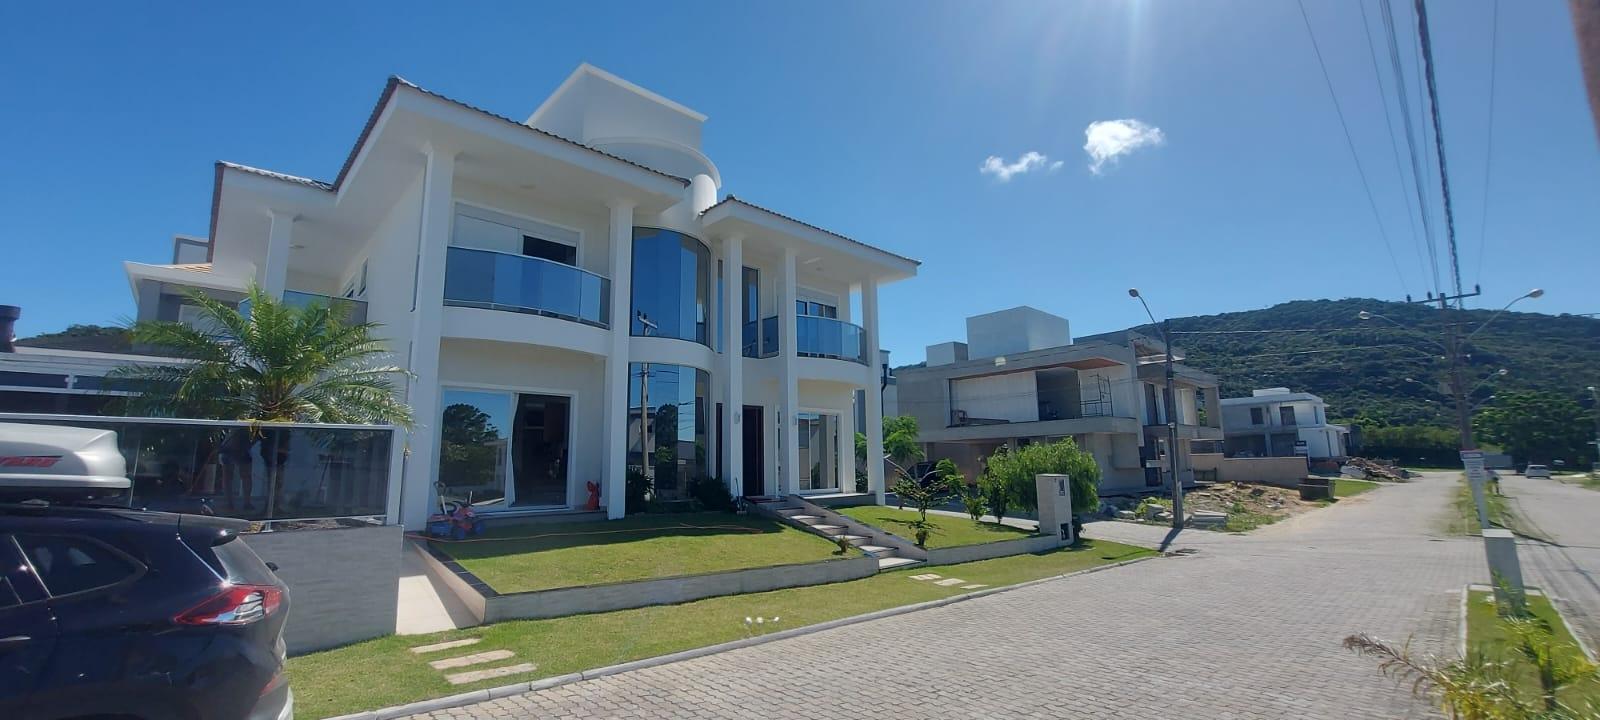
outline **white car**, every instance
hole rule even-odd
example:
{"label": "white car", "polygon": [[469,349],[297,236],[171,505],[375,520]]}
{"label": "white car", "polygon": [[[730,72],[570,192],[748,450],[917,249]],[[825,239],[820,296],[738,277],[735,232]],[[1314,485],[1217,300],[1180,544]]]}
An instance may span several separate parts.
{"label": "white car", "polygon": [[1548,467],[1544,465],[1539,465],[1529,464],[1525,469],[1523,474],[1527,478],[1543,478],[1547,479],[1551,478],[1551,473]]}

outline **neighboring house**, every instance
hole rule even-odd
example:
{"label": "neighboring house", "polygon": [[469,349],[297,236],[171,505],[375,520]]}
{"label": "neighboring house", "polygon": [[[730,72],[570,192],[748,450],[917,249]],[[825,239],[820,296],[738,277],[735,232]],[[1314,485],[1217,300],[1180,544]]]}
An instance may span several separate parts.
{"label": "neighboring house", "polygon": [[[1095,457],[1102,471],[1101,489],[1104,494],[1134,493],[1167,486],[1170,481],[1164,362],[1166,347],[1159,340],[1127,330],[1071,340],[1067,320],[1026,306],[967,318],[968,341],[928,346],[926,365],[897,370],[899,411],[917,417],[928,460],[951,458],[969,478],[981,472],[984,459],[1001,448],[1070,437]],[[1202,422],[1202,408],[1218,408],[1216,377],[1180,364],[1175,366],[1179,475],[1184,484],[1192,483],[1191,443],[1222,438],[1219,413],[1209,411]]]}
{"label": "neighboring house", "polygon": [[[293,303],[338,298],[354,319],[379,323],[398,363],[413,373],[404,390],[418,423],[396,450],[406,447],[399,514],[408,528],[420,528],[442,493],[474,501],[480,513],[550,513],[582,509],[596,489],[609,517],[621,517],[629,467],[649,473],[663,499],[685,498],[694,477],[720,477],[735,495],[853,491],[855,397],[862,392],[866,428],[881,423],[878,287],[916,274],[919,263],[720,192],[723,178],[700,146],[704,115],[589,65],[582,65],[523,122],[503,118],[392,77],[335,179],[326,182],[228,163],[216,164],[209,241],[179,237],[171,264],[125,263],[141,319],[196,321],[183,293],[195,289],[234,303],[254,284]],[[870,488],[881,495],[884,476],[869,466]],[[881,455],[879,433],[869,432],[874,454]]]}
{"label": "neighboring house", "polygon": [[1319,396],[1302,392],[1292,392],[1287,388],[1253,389],[1251,397],[1229,398],[1221,400],[1223,426],[1225,433],[1225,454],[1229,457],[1274,457],[1300,455],[1313,459],[1343,458],[1348,455],[1348,427],[1327,422],[1325,402]]}

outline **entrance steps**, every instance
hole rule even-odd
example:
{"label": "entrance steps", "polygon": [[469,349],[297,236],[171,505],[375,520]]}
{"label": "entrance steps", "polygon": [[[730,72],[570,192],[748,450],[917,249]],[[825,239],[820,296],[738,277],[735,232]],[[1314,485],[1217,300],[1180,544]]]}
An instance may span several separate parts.
{"label": "entrance steps", "polygon": [[836,542],[843,540],[879,562],[879,571],[923,563],[926,555],[918,549],[891,535],[876,531],[829,508],[815,504],[802,497],[790,495],[781,504],[770,501],[760,506],[793,526]]}

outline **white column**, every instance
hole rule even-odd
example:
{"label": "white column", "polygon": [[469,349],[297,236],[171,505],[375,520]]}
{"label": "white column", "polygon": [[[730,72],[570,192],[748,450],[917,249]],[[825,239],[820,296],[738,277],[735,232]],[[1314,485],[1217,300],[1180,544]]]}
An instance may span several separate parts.
{"label": "white column", "polygon": [[634,202],[620,200],[609,203],[610,278],[611,288],[610,347],[605,362],[602,458],[603,487],[602,498],[606,505],[608,519],[618,519],[625,516],[628,417],[629,365],[630,359],[632,230]]}
{"label": "white column", "polygon": [[281,299],[286,288],[286,280],[289,255],[293,241],[293,226],[297,218],[294,214],[274,209],[268,211],[270,223],[267,250],[260,287],[270,296]]}
{"label": "white column", "polygon": [[840,416],[838,446],[839,460],[838,464],[839,472],[839,491],[845,493],[855,492],[855,487],[856,460],[854,448],[854,436],[856,432],[855,417],[853,410],[853,403],[849,403]]}
{"label": "white column", "polygon": [[796,375],[797,337],[795,301],[797,297],[796,266],[796,253],[791,247],[784,251],[777,315],[780,327],[780,360],[782,364],[781,429],[783,455],[779,458],[783,467],[777,478],[777,493],[781,495],[798,491],[800,475],[798,445],[798,426],[799,398]]}
{"label": "white column", "polygon": [[402,515],[407,528],[421,529],[434,503],[433,485],[437,471],[440,407],[439,363],[446,253],[453,211],[453,177],[456,155],[454,150],[431,146],[427,151],[421,207],[414,309],[412,313],[411,345],[409,368],[413,374],[409,382],[408,399],[413,411],[415,427],[408,435],[410,454],[406,461]]}
{"label": "white column", "polygon": [[877,503],[882,504],[885,500],[884,454],[882,432],[882,397],[879,379],[882,374],[879,339],[877,281],[870,277],[861,284],[862,306],[862,316],[869,370],[865,395],[866,401],[865,426],[862,430],[867,436],[867,467],[869,492],[874,493]]}
{"label": "white column", "polygon": [[732,236],[723,241],[723,262],[724,306],[722,310],[726,332],[723,350],[724,407],[723,430],[723,447],[718,450],[723,453],[724,479],[731,494],[737,497],[743,495],[743,460],[742,413],[743,402],[742,311],[743,306],[742,237]]}

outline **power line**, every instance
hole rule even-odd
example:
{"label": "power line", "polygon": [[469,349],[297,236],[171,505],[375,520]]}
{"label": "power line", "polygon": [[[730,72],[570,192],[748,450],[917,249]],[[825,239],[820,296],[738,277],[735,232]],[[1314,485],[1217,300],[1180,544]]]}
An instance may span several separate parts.
{"label": "power line", "polygon": [[1428,268],[1434,291],[1442,293],[1443,288],[1439,276],[1436,245],[1433,232],[1431,204],[1427,201],[1424,189],[1423,169],[1425,162],[1426,150],[1419,158],[1416,127],[1412,120],[1410,105],[1410,93],[1400,54],[1393,10],[1390,0],[1380,0],[1383,24],[1390,57],[1391,71],[1396,82],[1396,88],[1412,172],[1412,182],[1423,227],[1423,234],[1428,257]]}
{"label": "power line", "polygon": [[1488,105],[1483,192],[1481,207],[1479,251],[1476,264],[1477,279],[1481,281],[1486,243],[1488,210],[1489,206],[1495,114],[1498,32],[1499,0],[1492,0],[1491,41]]}
{"label": "power line", "polygon": [[[1433,124],[1435,149],[1439,172],[1454,293],[1459,296],[1464,294],[1460,273],[1457,243],[1453,221],[1452,199],[1449,185],[1446,154],[1443,137],[1441,111],[1439,106],[1429,31],[1424,0],[1415,0],[1419,37],[1423,62],[1423,68]],[[1464,300],[1457,299],[1457,307],[1464,307]]]}
{"label": "power line", "polygon": [[1355,164],[1381,237],[1402,288],[1406,290],[1406,282],[1395,255],[1373,195],[1371,187],[1361,163],[1344,115],[1318,44],[1303,0],[1297,0],[1317,60],[1331,98],[1352,158]]}
{"label": "power line", "polygon": [[1402,197],[1405,203],[1408,223],[1417,252],[1419,264],[1423,262],[1423,254],[1422,243],[1417,231],[1416,210],[1412,204],[1411,197],[1406,188],[1406,176],[1402,168],[1395,135],[1393,119],[1388,95],[1379,68],[1376,48],[1373,40],[1364,0],[1358,0],[1362,18],[1362,25],[1380,98],[1385,112],[1385,128],[1389,141]]}

